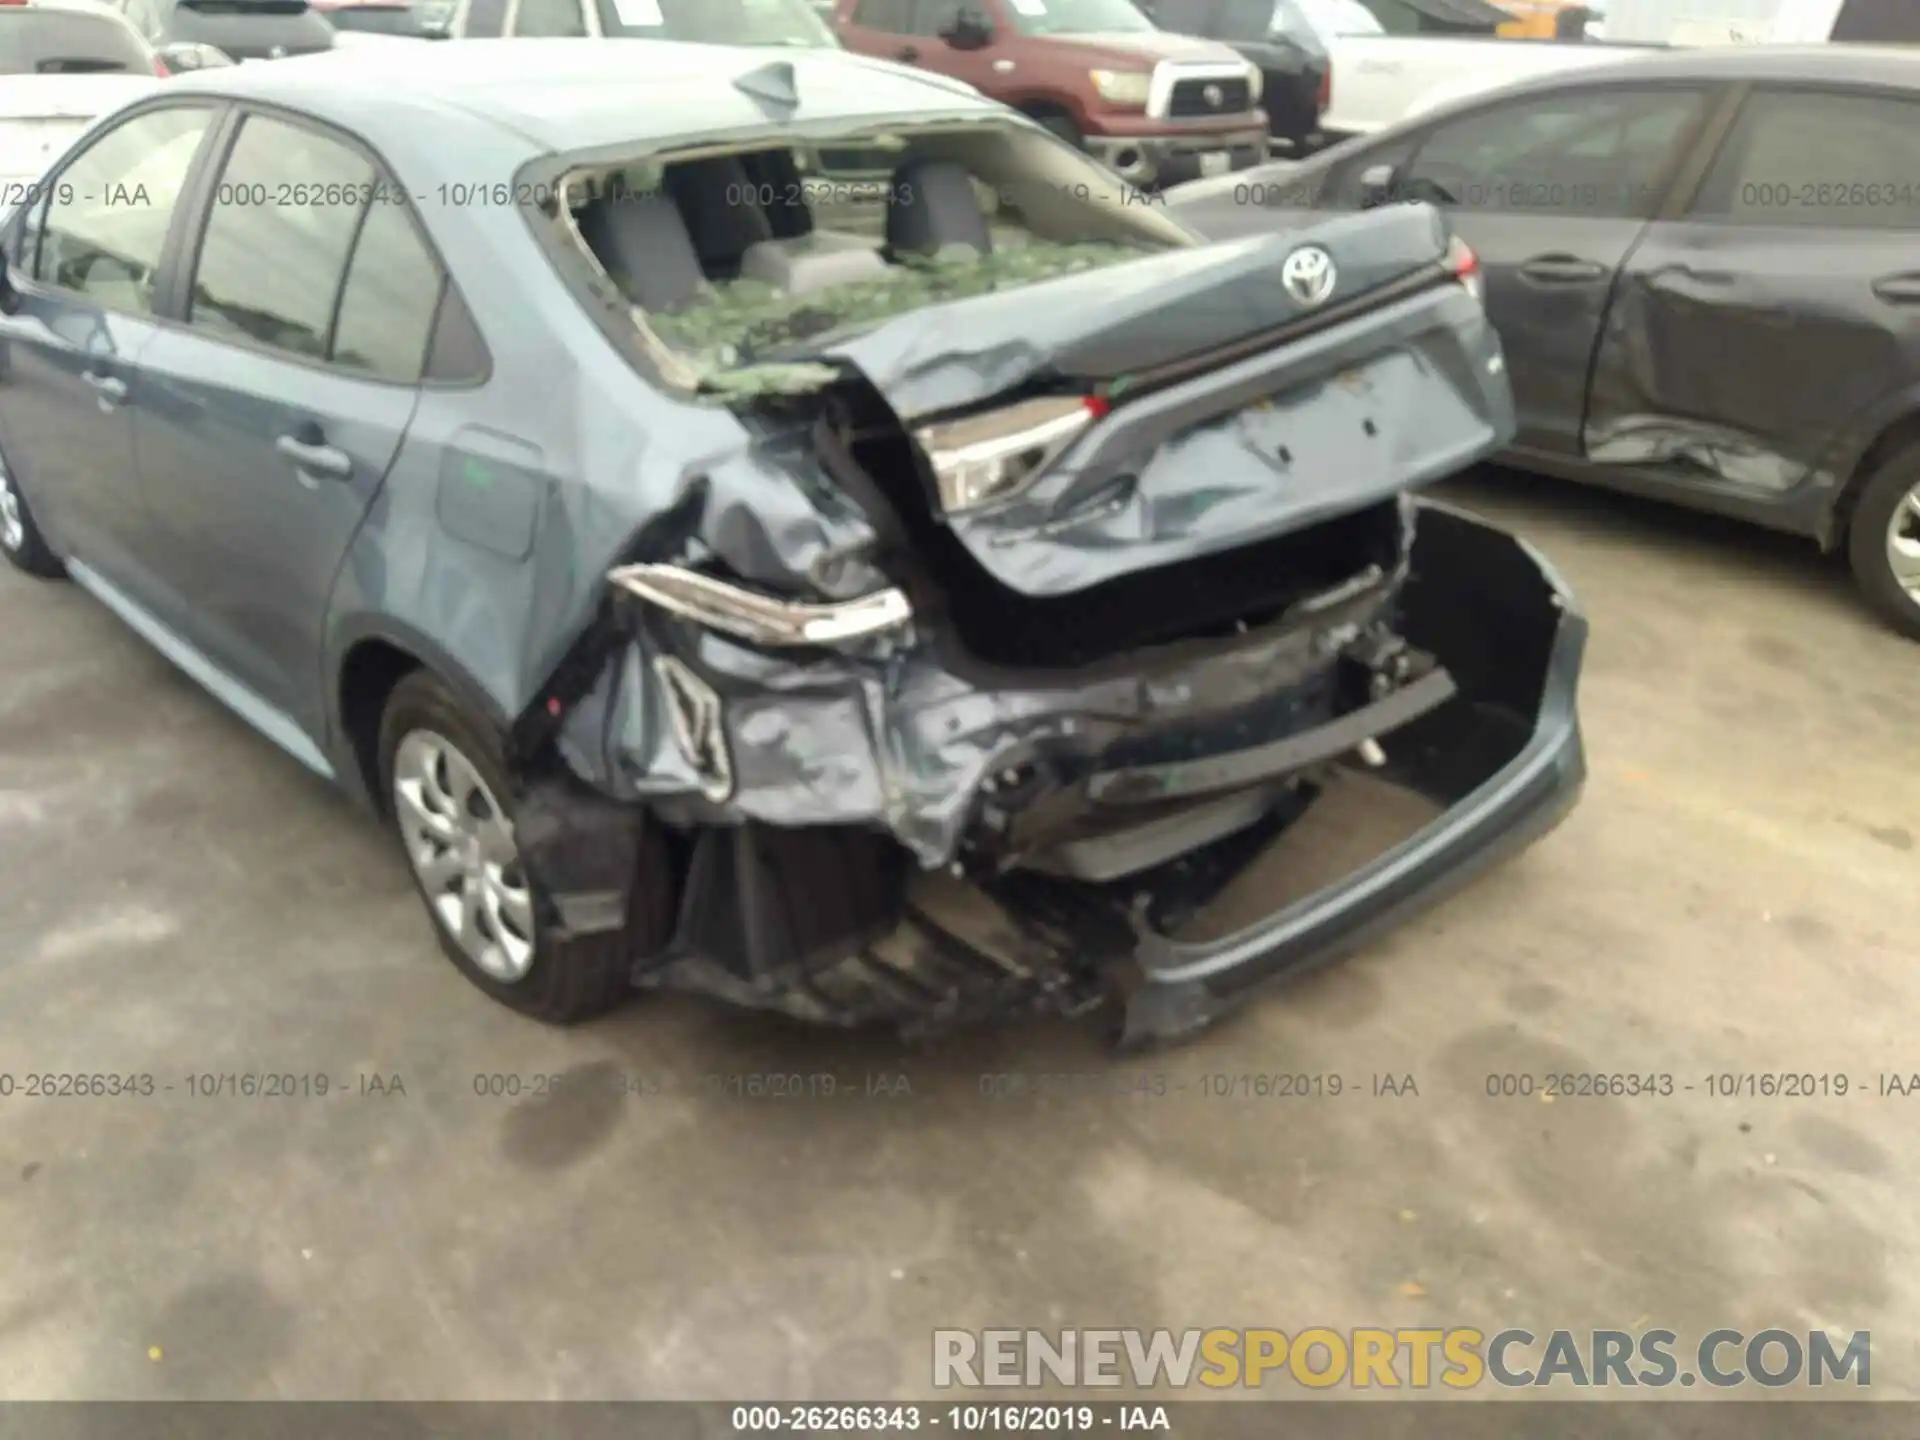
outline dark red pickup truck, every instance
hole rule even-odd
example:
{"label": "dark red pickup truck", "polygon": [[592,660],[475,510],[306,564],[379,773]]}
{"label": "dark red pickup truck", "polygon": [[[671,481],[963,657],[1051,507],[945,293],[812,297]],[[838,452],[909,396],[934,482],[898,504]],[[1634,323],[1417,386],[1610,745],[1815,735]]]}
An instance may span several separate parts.
{"label": "dark red pickup truck", "polygon": [[1129,0],[837,0],[833,22],[845,46],[860,53],[919,66],[966,82],[990,97],[1027,114],[1088,151],[1136,186],[1164,184],[1251,167],[1267,156],[1268,120],[1260,106],[1261,72],[1224,43],[1162,32]]}

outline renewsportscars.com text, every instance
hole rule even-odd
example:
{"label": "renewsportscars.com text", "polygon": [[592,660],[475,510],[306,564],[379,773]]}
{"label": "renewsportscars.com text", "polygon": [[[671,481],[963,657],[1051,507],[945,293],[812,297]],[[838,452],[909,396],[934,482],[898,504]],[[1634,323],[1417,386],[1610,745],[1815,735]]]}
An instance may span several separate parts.
{"label": "renewsportscars.com text", "polygon": [[1137,1389],[1258,1388],[1270,1383],[1292,1383],[1310,1388],[1469,1389],[1483,1386],[1656,1389],[1705,1385],[1714,1388],[1871,1385],[1871,1333],[1714,1330],[1689,1345],[1674,1330],[1503,1330],[1311,1327],[1291,1333],[1275,1329],[1141,1330],[935,1330],[933,1380],[935,1388],[1132,1387]]}

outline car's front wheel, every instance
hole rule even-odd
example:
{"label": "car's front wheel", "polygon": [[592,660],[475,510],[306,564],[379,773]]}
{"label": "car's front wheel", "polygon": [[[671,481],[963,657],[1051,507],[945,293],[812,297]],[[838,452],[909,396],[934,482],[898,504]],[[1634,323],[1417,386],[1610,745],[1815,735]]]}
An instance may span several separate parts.
{"label": "car's front wheel", "polygon": [[41,578],[58,579],[65,574],[64,566],[48,545],[35,522],[24,496],[19,490],[10,467],[0,457],[0,550],[13,565],[27,573]]}
{"label": "car's front wheel", "polygon": [[1920,446],[1902,451],[1871,477],[1855,509],[1849,535],[1849,557],[1857,582],[1883,616],[1905,635],[1920,641]]}
{"label": "car's front wheel", "polygon": [[[556,932],[544,894],[521,860],[508,803],[515,792],[489,727],[470,718],[464,706],[438,678],[421,670],[401,679],[386,704],[381,732],[382,786],[411,870],[445,953],[473,984],[508,1007],[548,1023],[568,1025],[611,1010],[631,994],[632,937],[622,930],[573,937]],[[638,900],[656,908],[664,904],[664,877],[660,885]]]}

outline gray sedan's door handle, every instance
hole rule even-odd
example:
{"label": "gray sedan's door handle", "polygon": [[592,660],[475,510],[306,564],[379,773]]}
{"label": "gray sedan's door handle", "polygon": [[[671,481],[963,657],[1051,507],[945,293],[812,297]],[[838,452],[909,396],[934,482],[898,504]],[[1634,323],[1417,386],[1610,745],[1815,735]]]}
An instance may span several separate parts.
{"label": "gray sedan's door handle", "polygon": [[1534,257],[1522,264],[1518,273],[1525,279],[1544,284],[1562,284],[1589,283],[1605,278],[1609,272],[1606,267],[1596,262],[1572,255],[1556,253]]}
{"label": "gray sedan's door handle", "polygon": [[83,372],[83,378],[97,392],[102,410],[111,410],[123,402],[127,394],[127,384],[117,377],[100,374],[90,370]]}
{"label": "gray sedan's door handle", "polygon": [[1874,282],[1872,288],[1875,295],[1881,300],[1891,304],[1920,304],[1920,274],[1909,273],[1884,277]]}
{"label": "gray sedan's door handle", "polygon": [[276,439],[275,446],[278,452],[291,461],[300,472],[336,479],[347,479],[352,473],[352,459],[346,452],[330,445],[305,441],[294,435],[282,435]]}

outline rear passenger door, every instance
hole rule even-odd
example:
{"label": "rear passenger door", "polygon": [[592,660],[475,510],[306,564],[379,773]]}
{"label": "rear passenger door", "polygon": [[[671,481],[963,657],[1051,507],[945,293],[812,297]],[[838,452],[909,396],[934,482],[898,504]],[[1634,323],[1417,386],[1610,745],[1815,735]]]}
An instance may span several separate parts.
{"label": "rear passenger door", "polygon": [[1437,125],[1426,134],[1400,172],[1400,197],[1433,202],[1480,256],[1485,277],[1487,311],[1504,343],[1517,411],[1520,447],[1567,455],[1578,454],[1590,366],[1617,272],[1644,230],[1707,115],[1711,91],[1692,85],[1596,87],[1494,104]]}
{"label": "rear passenger door", "polygon": [[181,320],[158,336],[142,358],[150,387],[134,428],[139,474],[160,528],[169,579],[194,621],[192,640],[271,713],[251,717],[295,749],[284,722],[313,737],[321,733],[320,657],[324,614],[338,566],[379,488],[412,416],[444,280],[441,268],[394,182],[362,147],[339,131],[276,114],[252,111],[235,117],[171,306]]}
{"label": "rear passenger door", "polygon": [[1595,462],[1661,467],[1680,482],[1765,500],[1809,482],[1893,396],[1920,381],[1920,105],[1909,92],[1769,87],[1754,89],[1683,214],[1655,225],[1627,265],[1598,356],[1585,443]]}

